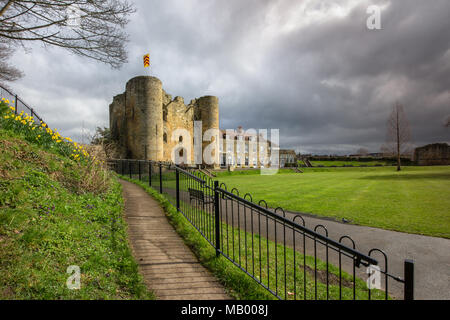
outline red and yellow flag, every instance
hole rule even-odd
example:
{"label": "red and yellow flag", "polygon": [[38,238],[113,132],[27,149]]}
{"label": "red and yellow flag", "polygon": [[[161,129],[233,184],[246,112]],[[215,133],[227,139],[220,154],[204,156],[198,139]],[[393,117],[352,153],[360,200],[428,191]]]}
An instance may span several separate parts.
{"label": "red and yellow flag", "polygon": [[150,54],[145,54],[143,57],[143,59],[144,67],[148,67],[150,66],[149,55]]}

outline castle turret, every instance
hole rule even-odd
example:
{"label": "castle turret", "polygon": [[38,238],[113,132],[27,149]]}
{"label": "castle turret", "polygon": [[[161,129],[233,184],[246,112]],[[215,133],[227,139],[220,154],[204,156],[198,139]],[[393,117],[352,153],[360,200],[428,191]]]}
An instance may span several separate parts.
{"label": "castle turret", "polygon": [[128,155],[132,158],[142,159],[163,160],[163,119],[162,96],[162,83],[158,78],[147,76],[140,76],[129,80],[126,86],[126,109],[127,143],[127,148],[131,154]]}
{"label": "castle turret", "polygon": [[121,94],[114,96],[113,101],[109,106],[110,126],[111,138],[115,140],[119,141],[120,138],[124,136],[123,128],[124,124],[125,100],[125,94]]}
{"label": "castle turret", "polygon": [[[197,99],[196,118],[202,120],[202,137],[208,129],[217,129],[217,135],[215,138],[216,148],[216,152],[213,154],[214,158],[213,160],[217,167],[219,163],[219,141],[218,137],[219,131],[219,104],[218,97],[212,96],[205,96]],[[210,141],[203,141],[202,146],[203,150],[213,142]]]}

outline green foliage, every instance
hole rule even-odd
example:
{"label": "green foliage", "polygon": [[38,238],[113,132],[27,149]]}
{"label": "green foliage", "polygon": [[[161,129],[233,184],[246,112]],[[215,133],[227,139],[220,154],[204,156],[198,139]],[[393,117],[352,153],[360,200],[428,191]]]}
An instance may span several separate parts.
{"label": "green foliage", "polygon": [[[247,176],[260,175],[262,170],[258,169],[247,169],[245,170],[224,171],[218,171],[214,172],[216,176],[216,177],[235,176]],[[286,168],[282,168],[278,170],[277,174],[281,174],[292,173],[292,169]]]}
{"label": "green foliage", "polygon": [[313,166],[315,167],[320,166],[330,167],[335,166],[339,167],[346,166],[352,166],[356,167],[363,166],[373,166],[378,165],[385,166],[392,165],[392,162],[383,161],[375,160],[372,159],[371,161],[367,160],[368,161],[337,161],[339,160],[333,161],[324,160],[318,161],[310,161]]}
{"label": "green foliage", "polygon": [[[38,145],[43,149],[54,152],[66,157],[70,157],[77,161],[92,162],[96,159],[90,159],[88,154],[84,147],[72,141],[72,139],[62,137],[57,130],[49,128],[46,123],[37,124],[32,116],[25,113],[23,111],[16,115],[14,112],[14,108],[10,105],[8,100],[3,99],[0,103],[0,128],[14,133],[15,136],[19,137],[28,142]],[[99,164],[97,160],[95,164]]]}
{"label": "green foliage", "polygon": [[91,144],[94,145],[101,145],[108,144],[112,142],[110,129],[105,127],[101,128],[102,127],[97,127],[96,130],[96,132],[93,137],[91,141]]}
{"label": "green foliage", "polygon": [[[28,142],[27,133],[18,128],[1,126],[0,131],[0,220],[0,299],[142,299],[153,298],[152,294],[148,292],[138,271],[138,267],[131,254],[128,243],[125,223],[122,216],[123,203],[120,184],[107,175],[97,174],[105,180],[106,188],[104,192],[89,192],[79,180],[86,179],[85,170],[90,164],[64,157],[59,151],[51,148],[44,143]],[[70,265],[78,265],[81,269],[81,290],[69,290],[65,284],[69,276],[66,272]]]}

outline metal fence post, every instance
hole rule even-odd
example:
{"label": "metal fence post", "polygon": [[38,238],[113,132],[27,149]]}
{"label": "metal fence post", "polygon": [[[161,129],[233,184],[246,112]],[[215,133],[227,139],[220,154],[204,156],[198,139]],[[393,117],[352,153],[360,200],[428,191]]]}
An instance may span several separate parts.
{"label": "metal fence post", "polygon": [[412,260],[406,259],[404,262],[404,300],[414,300],[414,261]]}
{"label": "metal fence post", "polygon": [[151,188],[152,184],[152,180],[151,182],[152,176],[152,163],[153,162],[149,161],[149,166],[148,170],[149,174],[149,185]]}
{"label": "metal fence post", "polygon": [[161,194],[163,193],[162,182],[162,164],[160,161],[159,166],[159,180],[160,184],[159,189]]}
{"label": "metal fence post", "polygon": [[141,181],[141,162],[142,161],[138,160],[138,173],[139,181]]}
{"label": "metal fence post", "polygon": [[18,109],[17,111],[18,105],[17,100],[18,98],[16,94],[15,97],[15,113],[17,116]]}
{"label": "metal fence post", "polygon": [[219,209],[220,211],[219,198],[218,185],[218,181],[214,181],[214,195],[215,215],[215,241],[216,257],[220,257],[220,220]]}
{"label": "metal fence post", "polygon": [[129,161],[128,163],[129,175],[130,179],[132,179],[132,171],[131,166],[132,168],[131,163],[133,162]]}
{"label": "metal fence post", "polygon": [[178,212],[180,208],[180,198],[179,181],[179,172],[177,167],[175,167],[176,175],[176,207]]}
{"label": "metal fence post", "polygon": [[124,175],[124,160],[119,161],[121,162],[121,174]]}

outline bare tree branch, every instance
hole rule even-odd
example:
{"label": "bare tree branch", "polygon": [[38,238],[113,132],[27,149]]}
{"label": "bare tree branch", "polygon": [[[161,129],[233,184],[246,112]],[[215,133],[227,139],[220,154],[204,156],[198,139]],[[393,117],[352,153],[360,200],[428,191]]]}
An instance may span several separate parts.
{"label": "bare tree branch", "polygon": [[4,13],[12,3],[15,0],[9,0],[0,10],[0,15],[1,17]]}
{"label": "bare tree branch", "polygon": [[7,82],[14,81],[22,77],[23,75],[21,71],[10,65],[7,62],[13,50],[3,45],[0,45],[0,82]]}
{"label": "bare tree branch", "polygon": [[396,102],[393,106],[392,111],[388,119],[387,126],[387,132],[386,143],[382,146],[381,151],[386,155],[391,156],[395,156],[397,159],[397,171],[401,171],[401,156],[410,155],[412,151],[410,142],[411,136],[410,127],[402,104]]}
{"label": "bare tree branch", "polygon": [[87,57],[108,64],[114,68],[118,68],[127,61],[125,46],[128,40],[128,36],[123,29],[128,22],[128,16],[136,10],[127,0],[42,0],[38,1],[20,0],[0,0],[0,42],[13,46],[19,44],[23,46],[27,41],[39,41],[46,45],[62,47],[77,55]]}

